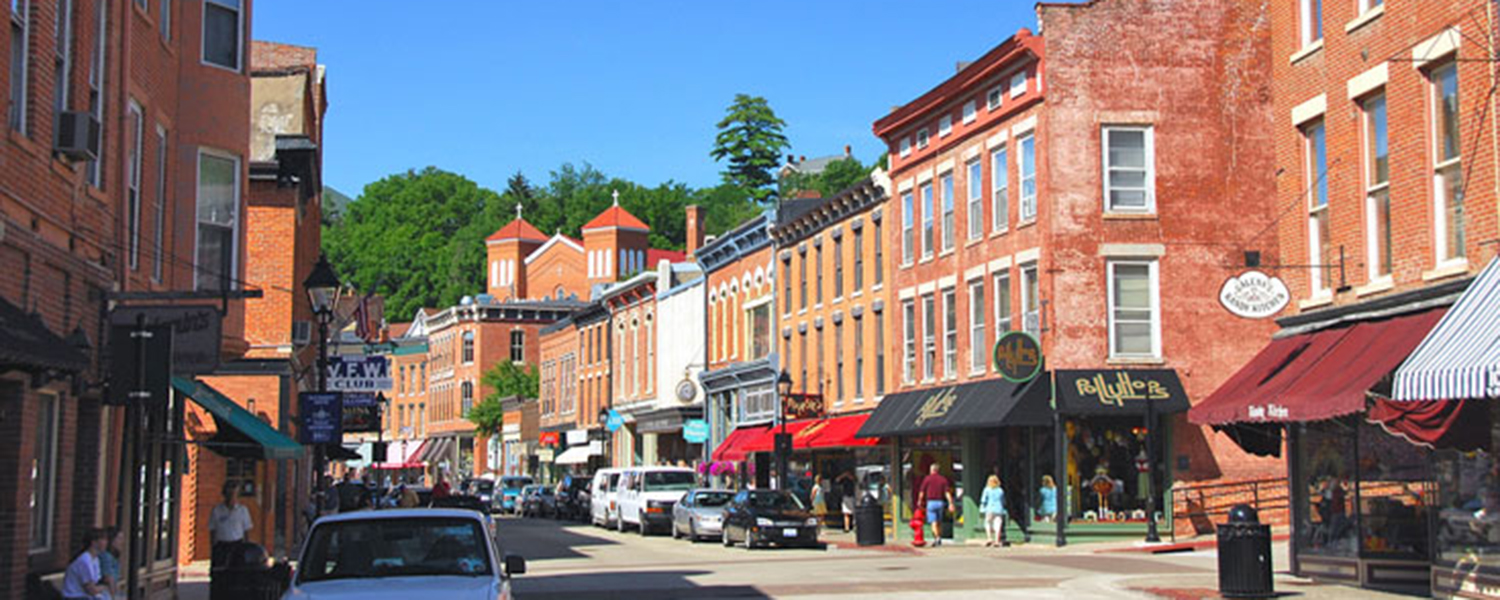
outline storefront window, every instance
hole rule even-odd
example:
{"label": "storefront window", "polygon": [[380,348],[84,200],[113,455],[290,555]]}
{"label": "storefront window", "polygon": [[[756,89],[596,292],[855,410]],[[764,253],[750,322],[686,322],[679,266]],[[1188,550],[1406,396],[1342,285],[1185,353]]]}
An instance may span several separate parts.
{"label": "storefront window", "polygon": [[1357,437],[1354,421],[1348,418],[1299,425],[1301,450],[1298,455],[1301,476],[1300,481],[1306,486],[1303,495],[1299,498],[1298,523],[1296,529],[1299,552],[1326,556],[1355,557],[1357,553],[1357,531],[1352,517],[1355,498],[1354,461]]}
{"label": "storefront window", "polygon": [[1359,435],[1359,487],[1358,501],[1363,555],[1395,555],[1425,559],[1429,556],[1428,508],[1433,498],[1432,475],[1428,449],[1415,445],[1366,423],[1361,423]]}
{"label": "storefront window", "polygon": [[[959,434],[935,434],[924,436],[903,437],[900,465],[903,500],[902,521],[910,520],[915,503],[918,485],[929,473],[932,466],[937,465],[939,473],[949,480],[955,500],[963,496],[962,486],[964,467]],[[944,532],[946,537],[951,537],[952,519],[962,519],[961,511],[945,517]]]}
{"label": "storefront window", "polygon": [[[1146,432],[1143,419],[1132,417],[1097,417],[1067,423],[1069,443],[1068,499],[1070,519],[1087,522],[1104,521],[1144,522],[1146,518],[1146,500],[1149,488],[1148,481]],[[1158,472],[1157,477],[1159,491],[1161,478]]]}
{"label": "storefront window", "polygon": [[1447,450],[1436,453],[1433,461],[1435,482],[1438,489],[1436,544],[1438,562],[1457,567],[1463,571],[1500,572],[1500,462],[1494,454],[1483,451],[1461,452]]}

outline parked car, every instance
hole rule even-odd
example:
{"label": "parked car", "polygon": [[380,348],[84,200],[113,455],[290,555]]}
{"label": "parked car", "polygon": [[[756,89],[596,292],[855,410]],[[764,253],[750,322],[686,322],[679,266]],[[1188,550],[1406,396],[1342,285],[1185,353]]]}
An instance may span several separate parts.
{"label": "parked car", "polygon": [[524,558],[502,554],[494,534],[493,523],[487,515],[461,510],[430,509],[402,509],[348,513],[324,517],[314,524],[302,549],[290,587],[283,596],[283,600],[324,599],[374,599],[424,597],[485,600],[510,597],[510,577],[526,572]]}
{"label": "parked car", "polygon": [[[426,507],[431,505],[431,487],[413,486],[408,485],[406,488],[412,490],[417,494],[419,507]],[[400,497],[400,485],[386,492],[384,504],[388,507],[393,508],[399,507]]]}
{"label": "parked car", "polygon": [[481,502],[477,497],[463,494],[454,494],[446,497],[431,499],[430,506],[436,508],[456,508],[470,510],[481,513],[488,514],[490,506]]}
{"label": "parked car", "polygon": [[727,547],[742,541],[748,549],[767,545],[813,547],[817,546],[818,521],[796,495],[780,490],[746,490],[737,493],[725,510],[721,535],[722,543]]}
{"label": "parked car", "polygon": [[723,512],[734,495],[734,491],[719,489],[695,489],[686,493],[681,500],[673,507],[672,534],[674,538],[684,537],[695,542],[703,538],[711,538],[721,535]]}
{"label": "parked car", "polygon": [[552,486],[532,485],[523,489],[522,496],[522,517],[553,517],[556,513],[556,498]]}
{"label": "parked car", "polygon": [[616,522],[618,513],[617,508],[617,488],[621,473],[621,469],[607,468],[599,470],[595,473],[590,485],[590,520],[595,526],[606,527],[613,526]]}
{"label": "parked car", "polygon": [[619,485],[616,529],[622,532],[629,528],[636,528],[642,536],[647,535],[654,529],[665,529],[671,526],[672,508],[684,493],[696,487],[697,479],[696,474],[692,469],[679,467],[643,467],[626,470]]}
{"label": "parked car", "polygon": [[560,496],[556,498],[557,510],[557,518],[562,519],[583,521],[588,518],[590,510],[590,492],[591,478],[582,475],[565,477]]}
{"label": "parked car", "polygon": [[484,507],[487,512],[493,505],[493,497],[496,486],[496,482],[491,479],[480,478],[473,480],[467,488],[465,494],[476,498]]}
{"label": "parked car", "polygon": [[498,503],[498,511],[516,514],[521,513],[521,503],[517,500],[523,487],[534,484],[534,479],[528,476],[503,476],[499,482],[500,492],[497,498],[491,498]]}

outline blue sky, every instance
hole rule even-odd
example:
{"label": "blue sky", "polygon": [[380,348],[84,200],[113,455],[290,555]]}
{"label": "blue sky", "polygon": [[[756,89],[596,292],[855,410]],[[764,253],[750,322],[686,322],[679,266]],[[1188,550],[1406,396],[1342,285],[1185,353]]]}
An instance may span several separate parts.
{"label": "blue sky", "polygon": [[325,129],[325,183],[355,197],[366,184],[393,173],[434,164],[498,190],[517,169],[539,184],[562,162],[588,162],[606,173],[650,186],[671,179],[699,187],[718,183],[720,166],[708,156],[718,121],[736,92],[764,96],[785,122],[793,153],[811,157],[839,153],[849,143],[860,160],[871,163],[883,150],[870,125],[893,106],[908,102],[952,74],[957,61],[975,59],[1021,27],[1036,28],[1033,2],[1016,0],[957,0],[932,3],[860,0],[731,2],[702,0],[560,1],[437,0],[428,2],[385,0],[263,0],[254,4],[254,38],[316,47],[328,74],[330,104]]}

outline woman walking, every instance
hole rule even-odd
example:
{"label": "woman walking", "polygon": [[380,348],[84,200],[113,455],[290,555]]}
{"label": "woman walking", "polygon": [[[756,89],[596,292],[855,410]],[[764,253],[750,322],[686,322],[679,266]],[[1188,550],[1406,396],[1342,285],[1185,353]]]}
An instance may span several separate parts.
{"label": "woman walking", "polygon": [[1009,543],[1004,541],[1004,534],[1006,511],[1004,504],[1004,491],[998,476],[993,474],[989,476],[981,498],[981,507],[987,534],[986,547],[1009,546]]}
{"label": "woman walking", "polygon": [[1042,480],[1041,487],[1039,491],[1039,505],[1037,511],[1039,519],[1045,522],[1052,522],[1055,518],[1057,507],[1057,488],[1054,480],[1051,475],[1043,475]]}
{"label": "woman walking", "polygon": [[827,493],[824,479],[821,475],[815,477],[815,481],[810,494],[813,514],[817,520],[819,528],[824,526],[828,510],[826,497]]}

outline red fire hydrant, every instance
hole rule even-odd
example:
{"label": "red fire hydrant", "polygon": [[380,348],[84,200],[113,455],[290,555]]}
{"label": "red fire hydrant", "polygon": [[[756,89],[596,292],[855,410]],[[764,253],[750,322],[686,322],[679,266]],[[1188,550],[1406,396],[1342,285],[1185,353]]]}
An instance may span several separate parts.
{"label": "red fire hydrant", "polygon": [[925,522],[924,515],[922,510],[918,509],[913,511],[913,516],[910,525],[914,535],[912,545],[916,547],[921,547],[925,546],[924,528]]}

